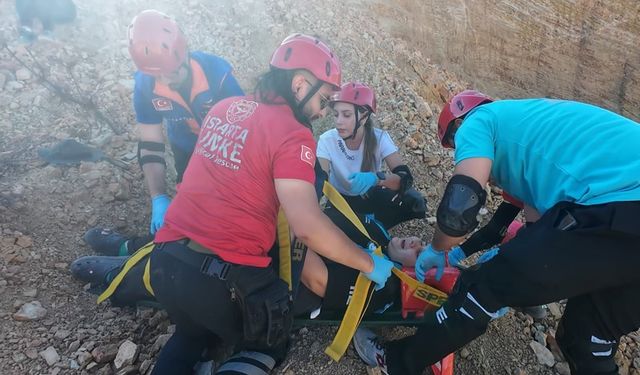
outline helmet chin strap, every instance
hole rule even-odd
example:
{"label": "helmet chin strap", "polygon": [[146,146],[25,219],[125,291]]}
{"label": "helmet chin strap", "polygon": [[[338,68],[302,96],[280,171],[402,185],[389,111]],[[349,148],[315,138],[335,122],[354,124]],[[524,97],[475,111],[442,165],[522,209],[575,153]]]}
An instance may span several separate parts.
{"label": "helmet chin strap", "polygon": [[299,122],[303,123],[307,127],[311,128],[310,118],[304,114],[303,109],[307,102],[317,93],[324,83],[318,80],[310,89],[303,99],[296,103],[290,103],[294,113],[294,115]]}
{"label": "helmet chin strap", "polygon": [[353,131],[351,135],[345,138],[343,138],[344,142],[349,140],[354,139],[361,125],[360,122],[360,118],[358,108],[359,107],[354,104],[355,122],[355,126]]}

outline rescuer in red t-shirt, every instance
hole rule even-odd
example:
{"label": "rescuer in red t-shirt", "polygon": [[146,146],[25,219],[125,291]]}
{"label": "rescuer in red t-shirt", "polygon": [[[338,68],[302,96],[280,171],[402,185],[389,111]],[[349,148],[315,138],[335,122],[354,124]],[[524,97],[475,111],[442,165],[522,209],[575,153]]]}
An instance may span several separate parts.
{"label": "rescuer in red t-shirt", "polygon": [[291,299],[287,284],[278,278],[268,253],[275,241],[278,210],[282,208],[295,236],[318,254],[360,271],[382,288],[394,264],[385,258],[369,254],[357,246],[324,215],[319,207],[314,186],[315,143],[310,128],[310,122],[325,115],[330,95],[340,87],[341,70],[338,59],[324,43],[313,37],[297,34],[285,39],[272,56],[270,70],[261,77],[253,95],[225,99],[214,106],[204,120],[196,146],[180,187],[166,214],[164,224],[157,233],[150,263],[150,283],[159,302],[165,307],[177,330],[160,353],[153,374],[189,373],[206,344],[214,337],[241,350],[233,359],[234,365],[255,366],[270,370],[285,355],[291,321]]}

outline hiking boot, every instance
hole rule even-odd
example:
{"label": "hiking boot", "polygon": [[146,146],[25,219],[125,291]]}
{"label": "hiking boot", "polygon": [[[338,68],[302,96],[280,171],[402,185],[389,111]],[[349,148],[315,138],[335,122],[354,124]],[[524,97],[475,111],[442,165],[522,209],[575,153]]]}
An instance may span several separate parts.
{"label": "hiking boot", "polygon": [[354,348],[361,359],[368,365],[372,367],[378,367],[383,374],[388,374],[386,363],[386,355],[384,347],[380,344],[379,339],[371,330],[362,327],[357,329],[353,339]]}
{"label": "hiking boot", "polygon": [[120,270],[129,257],[111,256],[85,256],[75,260],[70,266],[70,271],[74,277],[86,283],[90,283],[92,287],[109,284]]}
{"label": "hiking boot", "polygon": [[128,239],[120,234],[110,229],[106,228],[95,227],[89,230],[84,234],[83,239],[92,249],[98,253],[110,256],[129,256],[126,244]]}
{"label": "hiking boot", "polygon": [[543,305],[537,305],[539,306],[535,306],[521,307],[515,308],[516,310],[521,312],[530,316],[535,320],[538,321],[542,320],[547,317],[548,314],[546,309],[545,309]]}

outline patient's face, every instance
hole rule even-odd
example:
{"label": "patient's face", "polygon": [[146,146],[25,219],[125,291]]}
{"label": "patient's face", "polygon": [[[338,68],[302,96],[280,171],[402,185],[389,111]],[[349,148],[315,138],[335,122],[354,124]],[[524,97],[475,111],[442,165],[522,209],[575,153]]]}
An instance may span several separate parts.
{"label": "patient's face", "polygon": [[423,241],[419,238],[414,236],[415,237],[393,237],[389,244],[389,248],[394,248],[394,250],[415,250],[420,251],[425,245]]}
{"label": "patient's face", "polygon": [[417,237],[393,237],[388,246],[388,255],[393,260],[402,263],[403,266],[414,267],[418,254],[424,246],[423,241]]}

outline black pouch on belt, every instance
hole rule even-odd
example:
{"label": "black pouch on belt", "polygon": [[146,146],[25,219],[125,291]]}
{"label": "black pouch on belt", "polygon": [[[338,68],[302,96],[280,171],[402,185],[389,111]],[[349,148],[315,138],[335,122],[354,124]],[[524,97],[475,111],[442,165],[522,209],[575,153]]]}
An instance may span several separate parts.
{"label": "black pouch on belt", "polygon": [[280,279],[272,268],[240,267],[228,281],[231,290],[239,300],[243,316],[243,324],[245,344],[252,349],[258,350],[262,348],[273,348],[286,342],[292,325],[292,299],[287,283]]}

